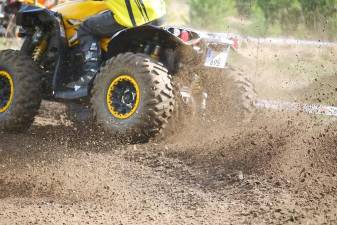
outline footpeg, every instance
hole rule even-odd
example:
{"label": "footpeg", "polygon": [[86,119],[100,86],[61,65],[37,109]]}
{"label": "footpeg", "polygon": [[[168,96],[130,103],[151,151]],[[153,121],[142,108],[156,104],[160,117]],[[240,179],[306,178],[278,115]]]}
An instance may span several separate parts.
{"label": "footpeg", "polygon": [[82,98],[88,96],[89,92],[88,88],[87,87],[83,87],[79,89],[75,91],[76,90],[70,90],[72,89],[62,91],[58,91],[54,93],[54,97],[58,99],[63,99],[72,100]]}

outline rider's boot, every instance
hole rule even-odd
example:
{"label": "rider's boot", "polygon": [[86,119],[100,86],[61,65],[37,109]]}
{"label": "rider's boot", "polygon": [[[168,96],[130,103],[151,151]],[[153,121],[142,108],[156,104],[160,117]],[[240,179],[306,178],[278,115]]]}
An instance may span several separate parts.
{"label": "rider's boot", "polygon": [[98,42],[92,42],[90,46],[89,50],[84,53],[85,59],[84,58],[83,71],[83,75],[76,81],[70,83],[65,87],[72,89],[77,92],[81,92],[85,91],[88,92],[89,85],[92,81],[98,72],[100,63],[100,50]]}

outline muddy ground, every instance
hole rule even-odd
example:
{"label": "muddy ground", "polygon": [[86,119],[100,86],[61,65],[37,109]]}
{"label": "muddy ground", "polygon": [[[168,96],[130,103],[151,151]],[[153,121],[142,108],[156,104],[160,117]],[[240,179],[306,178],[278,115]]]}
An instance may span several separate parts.
{"label": "muddy ground", "polygon": [[[239,126],[218,126],[213,124],[226,124],[222,118],[208,127],[196,124],[184,129],[177,129],[172,136],[141,145],[120,145],[106,136],[89,128],[85,130],[74,127],[64,115],[64,106],[57,104],[45,103],[32,128],[26,134],[0,134],[0,224],[254,224],[337,224],[337,121],[333,118],[306,115],[301,113],[275,112],[260,110],[250,123]],[[315,85],[315,77],[308,80],[301,90],[290,88],[285,91],[281,86],[278,94],[270,90],[283,78],[276,76],[280,71],[273,70],[275,74],[263,74],[253,77],[261,99],[270,96],[279,96],[283,98],[294,96],[298,99],[305,99],[310,84]],[[321,95],[321,90],[314,90],[311,95]],[[293,79],[288,73],[282,80]]]}

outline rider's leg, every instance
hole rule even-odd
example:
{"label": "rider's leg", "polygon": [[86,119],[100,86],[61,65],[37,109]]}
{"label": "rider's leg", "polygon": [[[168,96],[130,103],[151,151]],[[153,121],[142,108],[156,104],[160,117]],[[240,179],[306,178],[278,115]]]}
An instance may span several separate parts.
{"label": "rider's leg", "polygon": [[81,24],[77,33],[80,43],[80,47],[82,52],[84,56],[83,73],[80,79],[67,85],[67,87],[77,90],[83,87],[87,88],[88,85],[97,73],[99,69],[100,65],[101,55],[101,50],[99,44],[99,40],[104,37],[108,37],[112,36],[117,32],[125,28],[121,26],[114,20],[111,10],[97,15],[91,17],[85,21]]}

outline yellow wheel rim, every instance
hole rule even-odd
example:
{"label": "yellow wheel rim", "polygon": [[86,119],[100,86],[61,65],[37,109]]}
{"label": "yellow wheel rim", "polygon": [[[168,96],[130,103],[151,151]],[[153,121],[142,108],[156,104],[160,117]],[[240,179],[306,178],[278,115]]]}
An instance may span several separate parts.
{"label": "yellow wheel rim", "polygon": [[128,75],[120,75],[111,82],[108,89],[106,99],[107,106],[109,111],[112,115],[114,117],[121,120],[124,120],[129,118],[136,113],[140,102],[140,89],[138,84],[136,80],[132,77]]}
{"label": "yellow wheel rim", "polygon": [[12,76],[7,72],[3,70],[0,70],[0,113],[3,113],[7,111],[11,104],[13,100],[14,94],[14,84]]}

